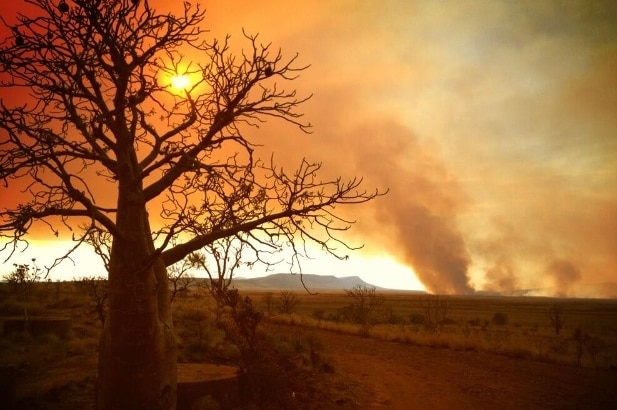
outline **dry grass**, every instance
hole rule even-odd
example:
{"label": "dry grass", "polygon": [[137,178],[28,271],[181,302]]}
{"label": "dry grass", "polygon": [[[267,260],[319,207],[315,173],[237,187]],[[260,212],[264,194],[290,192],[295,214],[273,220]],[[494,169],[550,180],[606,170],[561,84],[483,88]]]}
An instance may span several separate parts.
{"label": "dry grass", "polygon": [[[461,296],[439,297],[447,313],[443,325],[428,327],[421,322],[427,313],[426,295],[395,293],[384,293],[389,311],[382,321],[368,330],[369,337],[389,341],[457,350],[489,352],[507,356],[581,365],[590,367],[617,368],[617,300],[611,300],[534,298],[530,297],[465,297]],[[362,335],[367,335],[361,326],[343,321],[338,313],[349,302],[343,293],[332,293],[313,296],[300,293],[296,314],[269,316],[269,320],[278,323],[321,328],[333,331]],[[559,304],[563,312],[565,325],[558,336],[547,317],[547,311],[555,304]],[[253,296],[258,300],[259,294]]]}

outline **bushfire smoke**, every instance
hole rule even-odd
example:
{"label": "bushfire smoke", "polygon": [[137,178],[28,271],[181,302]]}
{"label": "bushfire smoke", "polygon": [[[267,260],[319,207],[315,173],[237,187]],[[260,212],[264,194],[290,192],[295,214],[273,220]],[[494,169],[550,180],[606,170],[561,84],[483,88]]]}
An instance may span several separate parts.
{"label": "bushfire smoke", "polygon": [[387,197],[373,204],[374,220],[361,221],[359,226],[364,236],[371,237],[376,225],[383,228],[392,235],[388,241],[389,250],[414,269],[419,278],[429,291],[437,293],[469,293],[473,291],[469,281],[468,271],[470,259],[463,236],[459,229],[457,217],[465,204],[465,198],[456,181],[442,165],[436,152],[432,152],[427,143],[423,144],[408,130],[396,125],[384,125],[363,130],[369,143],[363,145],[363,150],[357,153],[358,165],[379,186],[386,186],[390,190]]}
{"label": "bushfire smoke", "polygon": [[464,237],[458,226],[458,216],[465,207],[467,200],[456,179],[442,163],[438,147],[433,143],[422,141],[403,126],[390,121],[382,123],[358,125],[352,128],[345,128],[342,124],[311,137],[312,144],[308,152],[323,161],[329,171],[343,175],[349,174],[365,176],[367,185],[389,190],[387,195],[359,209],[350,210],[349,218],[357,220],[353,235],[363,241],[372,252],[387,252],[412,268],[420,280],[430,292],[466,294],[473,292],[468,273],[470,258]]}

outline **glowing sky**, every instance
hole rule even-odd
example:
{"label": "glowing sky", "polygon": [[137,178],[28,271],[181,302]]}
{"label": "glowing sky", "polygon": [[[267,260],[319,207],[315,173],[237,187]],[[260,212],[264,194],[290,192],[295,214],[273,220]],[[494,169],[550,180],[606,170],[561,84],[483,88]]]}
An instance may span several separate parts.
{"label": "glowing sky", "polygon": [[[616,1],[427,1],[275,1],[253,2],[223,0],[205,2],[211,36],[229,35],[241,46],[241,28],[293,56],[298,51],[300,63],[312,65],[294,84],[302,95],[314,94],[303,110],[314,127],[312,135],[290,134],[289,129],[275,123],[262,127],[257,136],[267,142],[264,155],[274,150],[278,162],[293,164],[301,157],[324,161],[325,170],[333,175],[364,175],[367,185],[390,189],[389,195],[363,208],[349,209],[351,218],[359,220],[348,239],[366,246],[341,265],[327,259],[307,265],[306,273],[359,274],[366,280],[382,287],[421,288],[411,269],[430,291],[445,292],[491,290],[509,293],[517,289],[545,289],[546,294],[617,297],[617,23]],[[16,2],[1,2],[0,12],[3,16],[15,7]],[[161,10],[171,7],[167,1],[150,1]]]}

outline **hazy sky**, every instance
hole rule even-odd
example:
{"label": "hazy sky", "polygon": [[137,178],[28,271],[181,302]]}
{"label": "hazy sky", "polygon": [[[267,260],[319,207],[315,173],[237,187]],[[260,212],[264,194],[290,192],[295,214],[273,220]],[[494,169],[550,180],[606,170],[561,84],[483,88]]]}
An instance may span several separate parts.
{"label": "hazy sky", "polygon": [[[414,288],[419,286],[411,268],[427,289],[438,292],[501,291],[507,293],[517,289],[549,288],[548,294],[617,297],[617,23],[617,2],[608,1],[410,1],[275,1],[253,2],[224,0],[203,2],[208,11],[207,24],[212,36],[232,35],[232,41],[242,44],[241,28],[293,56],[298,51],[300,63],[312,65],[294,84],[301,93],[315,95],[303,108],[314,128],[311,136],[292,134],[279,124],[268,124],[256,137],[263,138],[280,162],[291,163],[301,157],[322,161],[331,175],[364,175],[367,185],[390,189],[389,195],[363,208],[349,209],[351,218],[359,220],[349,238],[366,246],[345,266],[331,265],[324,274],[353,273],[365,258],[376,258],[370,266],[375,272],[362,278],[378,285]],[[11,6],[2,2],[0,12],[4,15]],[[376,261],[387,263],[380,273]],[[401,270],[392,260],[410,268]],[[161,10],[170,6],[159,0]]]}

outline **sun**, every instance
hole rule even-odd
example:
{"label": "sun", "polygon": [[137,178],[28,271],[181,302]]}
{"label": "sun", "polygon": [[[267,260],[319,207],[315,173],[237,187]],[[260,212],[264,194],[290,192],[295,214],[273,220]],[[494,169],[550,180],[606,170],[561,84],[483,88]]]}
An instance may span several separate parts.
{"label": "sun", "polygon": [[175,75],[171,77],[170,78],[170,85],[174,90],[181,91],[187,90],[191,85],[192,81],[189,75],[187,74],[182,74],[178,75]]}
{"label": "sun", "polygon": [[157,75],[158,83],[168,92],[176,96],[183,98],[190,96],[194,97],[207,91],[203,68],[199,65],[190,61],[184,61],[181,59],[178,61],[172,61],[164,63]]}
{"label": "sun", "polygon": [[160,74],[160,80],[163,87],[173,94],[180,96],[186,96],[187,93],[192,93],[201,92],[200,84],[203,84],[203,79],[201,69],[189,66],[175,66],[171,68],[164,69]]}

